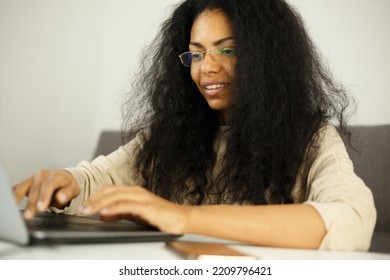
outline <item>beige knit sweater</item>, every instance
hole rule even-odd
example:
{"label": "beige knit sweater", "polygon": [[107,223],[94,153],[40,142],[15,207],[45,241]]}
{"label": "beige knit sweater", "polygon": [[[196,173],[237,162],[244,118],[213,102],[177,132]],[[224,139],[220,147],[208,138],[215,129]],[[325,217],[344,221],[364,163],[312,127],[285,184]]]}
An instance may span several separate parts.
{"label": "beige knit sweater", "polygon": [[[322,218],[327,232],[321,244],[319,249],[330,250],[368,250],[376,220],[376,212],[371,191],[359,177],[353,172],[353,164],[349,158],[342,140],[334,127],[327,125],[319,131],[318,148],[307,157],[307,167],[306,172],[301,172],[294,187],[293,195],[295,203],[304,203],[312,205],[318,212]],[[74,168],[68,169],[76,179],[81,189],[81,193],[64,212],[71,214],[75,214],[83,202],[92,194],[104,186],[113,184],[124,185],[143,185],[144,181],[136,171],[132,150],[140,143],[140,139],[136,138],[107,156],[101,156],[90,162],[83,161]],[[218,159],[223,154],[225,147],[225,128],[221,127],[216,143],[216,147],[218,151]],[[305,193],[301,189],[302,182],[307,185]]]}

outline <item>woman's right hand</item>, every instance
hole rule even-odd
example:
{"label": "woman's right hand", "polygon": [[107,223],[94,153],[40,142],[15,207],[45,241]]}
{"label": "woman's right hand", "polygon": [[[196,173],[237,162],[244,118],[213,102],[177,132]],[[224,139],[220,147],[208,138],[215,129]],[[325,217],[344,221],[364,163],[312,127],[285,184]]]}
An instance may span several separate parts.
{"label": "woman's right hand", "polygon": [[15,198],[18,204],[26,195],[29,198],[24,212],[24,217],[26,220],[30,220],[35,216],[37,212],[46,210],[50,205],[61,209],[68,205],[72,199],[76,197],[80,193],[80,189],[76,181],[70,172],[63,170],[41,170],[39,172],[13,187],[13,191]]}

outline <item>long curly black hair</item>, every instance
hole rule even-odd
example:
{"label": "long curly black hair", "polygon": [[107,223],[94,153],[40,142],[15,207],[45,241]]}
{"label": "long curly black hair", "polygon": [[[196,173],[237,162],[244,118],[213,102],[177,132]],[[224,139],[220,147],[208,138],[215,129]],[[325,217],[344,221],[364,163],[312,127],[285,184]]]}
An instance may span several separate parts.
{"label": "long curly black hair", "polygon": [[[129,140],[138,135],[143,135],[143,144],[136,152],[137,166],[146,183],[144,187],[163,197],[179,203],[203,204],[210,203],[209,194],[212,189],[217,191],[216,203],[246,203],[257,204],[293,202],[291,193],[308,147],[314,145],[313,136],[324,123],[335,122],[342,133],[348,135],[345,117],[349,99],[345,90],[335,82],[306,31],[301,18],[288,3],[282,0],[187,0],[176,6],[170,18],[164,22],[155,40],[145,49],[139,72],[132,86],[130,97],[125,104],[126,115],[124,128]],[[217,178],[211,178],[210,171],[215,167],[216,153],[213,147],[219,128],[217,113],[210,108],[191,79],[189,68],[183,67],[177,55],[188,50],[191,27],[197,16],[207,10],[222,10],[231,22],[235,39],[237,59],[234,86],[234,103],[222,168]]]}

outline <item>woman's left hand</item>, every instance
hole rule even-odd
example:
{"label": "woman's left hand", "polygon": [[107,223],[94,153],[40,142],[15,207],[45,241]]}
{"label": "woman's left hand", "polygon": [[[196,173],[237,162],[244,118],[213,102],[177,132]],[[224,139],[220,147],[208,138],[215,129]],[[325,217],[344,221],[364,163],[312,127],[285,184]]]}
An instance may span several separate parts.
{"label": "woman's left hand", "polygon": [[79,214],[88,216],[99,213],[102,220],[117,220],[123,218],[143,222],[156,227],[162,231],[174,234],[184,234],[186,228],[189,212],[189,207],[183,205],[179,205],[162,198],[139,186],[106,186],[87,200]]}

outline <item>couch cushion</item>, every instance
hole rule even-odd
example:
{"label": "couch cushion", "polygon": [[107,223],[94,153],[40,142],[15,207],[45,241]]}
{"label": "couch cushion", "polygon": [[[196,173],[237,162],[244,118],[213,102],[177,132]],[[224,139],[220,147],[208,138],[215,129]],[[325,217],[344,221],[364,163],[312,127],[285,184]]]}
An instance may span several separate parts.
{"label": "couch cushion", "polygon": [[374,231],[371,244],[370,249],[371,252],[375,252],[390,253],[390,232]]}
{"label": "couch cushion", "polygon": [[356,147],[357,151],[355,151],[349,147],[347,147],[348,152],[353,163],[356,174],[360,176],[370,188],[373,193],[378,214],[376,230],[378,230],[390,232],[390,175],[390,125],[384,125],[382,126],[359,126],[351,127],[350,130],[352,134],[352,144]]}
{"label": "couch cushion", "polygon": [[368,187],[372,190],[377,211],[377,221],[372,243],[371,251],[390,252],[390,163],[390,125],[379,125],[377,126],[354,126],[349,128],[352,134],[351,144],[356,148],[357,152],[347,145],[347,150],[353,163],[356,174],[361,177]]}
{"label": "couch cushion", "polygon": [[122,135],[120,131],[102,131],[100,135],[94,154],[93,158],[95,158],[98,156],[103,155],[107,155],[115,150],[120,147],[123,143],[122,139]]}

